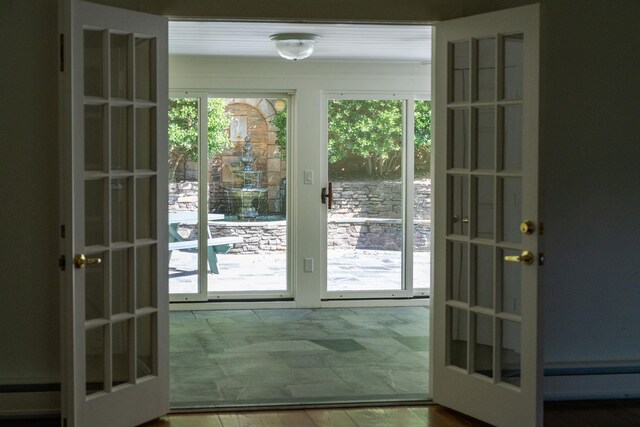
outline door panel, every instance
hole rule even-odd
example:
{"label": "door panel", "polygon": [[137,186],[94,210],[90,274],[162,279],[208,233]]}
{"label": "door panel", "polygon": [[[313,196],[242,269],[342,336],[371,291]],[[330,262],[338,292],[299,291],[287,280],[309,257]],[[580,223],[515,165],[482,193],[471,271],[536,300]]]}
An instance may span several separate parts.
{"label": "door panel", "polygon": [[406,186],[408,165],[413,169],[413,159],[409,162],[407,141],[413,139],[406,121],[413,120],[413,100],[399,99],[394,96],[373,98],[334,94],[327,102],[327,197],[323,199],[326,206],[326,260],[326,287],[322,296],[327,299],[412,297],[413,277],[413,268],[408,268],[406,252],[413,250],[413,224],[407,228],[408,209],[404,208],[409,193],[413,195],[413,187]]}
{"label": "door panel", "polygon": [[538,5],[444,22],[436,26],[435,111],[435,251],[433,376],[434,401],[499,426],[541,426],[541,343],[539,337],[538,232],[521,231],[521,223],[530,220],[537,229],[538,213],[537,186],[538,36]]}
{"label": "door panel", "polygon": [[69,425],[135,425],[168,412],[168,313],[166,263],[166,225],[166,213],[157,209],[157,200],[166,200],[166,168],[156,166],[166,164],[166,69],[167,19],[72,0],[61,2],[62,28],[68,54],[61,78],[61,127],[63,158],[63,188],[68,189],[63,205],[66,268],[63,283],[64,357],[63,414]]}

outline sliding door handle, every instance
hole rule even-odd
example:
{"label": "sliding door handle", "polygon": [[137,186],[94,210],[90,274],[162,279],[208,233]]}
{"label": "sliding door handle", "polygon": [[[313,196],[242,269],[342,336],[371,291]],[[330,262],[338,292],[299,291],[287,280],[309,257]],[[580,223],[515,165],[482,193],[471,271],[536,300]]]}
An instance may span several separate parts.
{"label": "sliding door handle", "polygon": [[327,209],[332,209],[332,184],[330,181],[328,184],[328,189],[325,187],[322,188],[321,193],[321,200],[322,204],[327,204]]}

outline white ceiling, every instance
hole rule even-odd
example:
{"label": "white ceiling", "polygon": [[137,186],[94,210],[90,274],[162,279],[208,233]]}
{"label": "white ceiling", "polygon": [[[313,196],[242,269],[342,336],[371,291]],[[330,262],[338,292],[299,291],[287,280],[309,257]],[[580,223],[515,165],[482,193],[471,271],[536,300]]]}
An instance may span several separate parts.
{"label": "white ceiling", "polygon": [[431,61],[431,26],[376,25],[354,24],[308,24],[274,23],[222,22],[200,22],[170,21],[169,26],[169,54],[182,54],[231,57],[278,58],[274,44],[269,37],[277,33],[312,33],[321,36],[310,59],[341,60],[347,59],[354,60]]}

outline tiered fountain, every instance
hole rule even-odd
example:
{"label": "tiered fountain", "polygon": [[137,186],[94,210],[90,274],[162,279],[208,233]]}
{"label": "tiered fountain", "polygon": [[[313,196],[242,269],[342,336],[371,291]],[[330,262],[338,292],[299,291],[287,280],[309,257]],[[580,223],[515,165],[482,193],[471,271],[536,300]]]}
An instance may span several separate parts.
{"label": "tiered fountain", "polygon": [[235,203],[239,199],[239,218],[246,221],[255,220],[259,213],[264,211],[266,188],[260,187],[262,171],[258,171],[253,168],[253,164],[256,160],[252,152],[253,148],[250,136],[246,136],[241,159],[243,166],[242,170],[234,172],[242,178],[242,187],[234,187],[227,190],[230,204]]}

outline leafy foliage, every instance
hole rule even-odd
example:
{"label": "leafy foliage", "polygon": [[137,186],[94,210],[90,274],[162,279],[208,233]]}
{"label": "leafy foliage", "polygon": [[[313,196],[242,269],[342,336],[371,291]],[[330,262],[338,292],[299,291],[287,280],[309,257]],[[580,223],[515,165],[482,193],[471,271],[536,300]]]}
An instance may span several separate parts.
{"label": "leafy foliage", "polygon": [[[402,101],[392,100],[334,100],[329,102],[329,161],[338,175],[352,176],[365,174],[371,177],[386,177],[397,176],[400,171],[402,147]],[[414,131],[415,165],[417,174],[429,174],[431,140],[431,126],[430,103],[426,101],[416,101],[414,105]]]}
{"label": "leafy foliage", "polygon": [[[182,160],[198,160],[198,134],[199,130],[198,99],[190,98],[170,98],[169,103],[169,116],[168,120],[170,176],[174,176],[177,167]],[[226,100],[219,98],[209,98],[208,103],[208,152],[209,156],[229,148],[231,144],[228,133],[230,122],[230,116],[226,109]]]}
{"label": "leafy foliage", "polygon": [[402,125],[402,102],[395,100],[333,100],[329,102],[328,117],[328,158],[330,163],[335,163],[351,155],[364,159],[368,176],[385,176],[399,168],[401,163]]}
{"label": "leafy foliage", "polygon": [[276,137],[275,143],[279,146],[279,152],[277,156],[282,159],[286,159],[287,132],[287,108],[285,108],[280,111],[276,111],[275,115],[271,117],[270,121],[271,125],[277,128]]}

